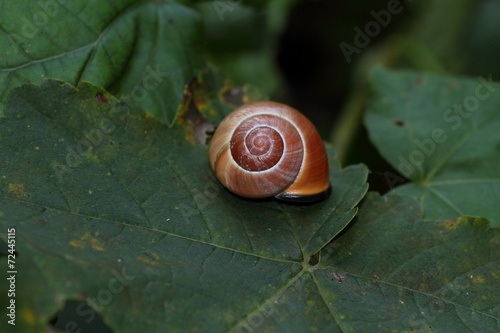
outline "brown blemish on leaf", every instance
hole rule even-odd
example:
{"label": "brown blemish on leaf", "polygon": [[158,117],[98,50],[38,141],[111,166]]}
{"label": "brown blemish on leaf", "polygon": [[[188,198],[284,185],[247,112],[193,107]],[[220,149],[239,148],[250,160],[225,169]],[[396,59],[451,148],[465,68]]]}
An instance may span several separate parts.
{"label": "brown blemish on leaf", "polygon": [[108,98],[106,97],[104,93],[100,92],[97,92],[94,98],[98,103],[103,104],[108,102]]}
{"label": "brown blemish on leaf", "polygon": [[137,260],[153,266],[157,266],[160,261],[160,257],[155,253],[146,253],[143,255],[139,256],[136,258]]}
{"label": "brown blemish on leaf", "polygon": [[446,220],[444,221],[444,225],[447,229],[451,230],[455,230],[457,226],[460,222],[458,219],[455,219],[451,220]]}
{"label": "brown blemish on leaf", "polygon": [[346,274],[342,272],[338,272],[334,271],[331,274],[331,278],[336,280],[340,283],[342,283],[344,280],[346,276]]}
{"label": "brown blemish on leaf", "polygon": [[402,120],[396,120],[395,119],[394,124],[399,127],[403,127],[405,126],[405,122]]}

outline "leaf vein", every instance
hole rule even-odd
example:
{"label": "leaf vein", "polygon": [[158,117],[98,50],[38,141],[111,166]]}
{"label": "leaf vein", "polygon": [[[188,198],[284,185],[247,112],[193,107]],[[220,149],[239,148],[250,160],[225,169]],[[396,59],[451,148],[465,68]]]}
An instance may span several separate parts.
{"label": "leaf vein", "polygon": [[0,196],[0,199],[9,200],[15,203],[20,203],[47,209],[53,209],[62,213],[70,214],[78,217],[87,218],[91,218],[96,220],[100,220],[105,222],[118,224],[126,227],[139,229],[151,232],[155,232],[160,234],[185,240],[194,243],[198,243],[218,248],[243,255],[245,255],[275,262],[298,264],[300,263],[293,260],[287,259],[268,257],[262,255],[233,248],[219,244],[207,241],[162,230],[147,226],[134,224],[101,217],[98,217],[80,213],[68,211],[53,207],[49,207],[24,200],[11,198],[4,196]]}

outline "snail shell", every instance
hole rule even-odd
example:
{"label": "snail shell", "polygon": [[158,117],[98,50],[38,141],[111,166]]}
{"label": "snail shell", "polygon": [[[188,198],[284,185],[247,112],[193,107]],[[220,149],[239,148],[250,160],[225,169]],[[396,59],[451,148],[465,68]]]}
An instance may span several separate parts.
{"label": "snail shell", "polygon": [[219,181],[232,192],[243,197],[252,198],[263,198],[275,196],[280,199],[289,201],[308,202],[318,201],[327,197],[330,191],[328,163],[325,147],[314,125],[303,115],[298,111],[288,106],[273,102],[258,102],[242,106],[230,114],[221,122],[214,135],[210,146],[209,157],[211,167]]}

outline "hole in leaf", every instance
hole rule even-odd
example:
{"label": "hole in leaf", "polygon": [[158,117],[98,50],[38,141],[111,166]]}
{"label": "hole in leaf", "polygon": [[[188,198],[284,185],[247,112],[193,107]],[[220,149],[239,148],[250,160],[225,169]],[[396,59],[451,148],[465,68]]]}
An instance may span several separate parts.
{"label": "hole in leaf", "polygon": [[194,138],[199,143],[206,145],[211,137],[209,135],[210,133],[215,131],[215,124],[205,118],[199,110],[198,106],[206,103],[202,84],[198,78],[194,77],[189,83],[182,102],[185,108],[182,115],[178,120],[178,123],[184,123],[187,121],[188,125],[192,128]]}
{"label": "hole in leaf", "polygon": [[308,264],[311,266],[316,266],[319,262],[319,253],[316,253],[316,254],[310,257]]}
{"label": "hole in leaf", "polygon": [[215,125],[213,128],[214,129],[210,129],[206,131],[206,137],[208,139],[206,139],[205,143],[207,146],[210,142],[212,138],[215,133],[216,129]]}
{"label": "hole in leaf", "polygon": [[55,329],[65,332],[96,333],[114,333],[111,329],[105,325],[100,314],[99,314],[91,308],[84,302],[71,300],[67,300],[62,310],[57,313],[55,317],[50,321]]}

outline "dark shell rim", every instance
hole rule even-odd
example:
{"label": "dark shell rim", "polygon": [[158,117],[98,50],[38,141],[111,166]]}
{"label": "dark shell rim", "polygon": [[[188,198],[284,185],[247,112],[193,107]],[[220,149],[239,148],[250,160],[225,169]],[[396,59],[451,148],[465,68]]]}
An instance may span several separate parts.
{"label": "dark shell rim", "polygon": [[321,201],[327,198],[331,193],[331,185],[330,185],[327,190],[321,192],[316,194],[310,195],[297,195],[289,194],[285,192],[279,194],[274,197],[277,198],[277,199],[290,202],[303,203],[311,203]]}

